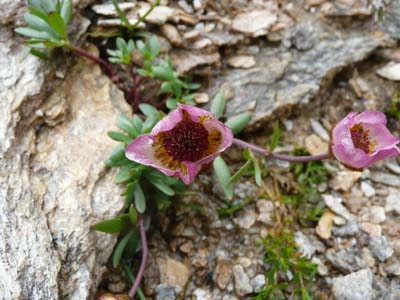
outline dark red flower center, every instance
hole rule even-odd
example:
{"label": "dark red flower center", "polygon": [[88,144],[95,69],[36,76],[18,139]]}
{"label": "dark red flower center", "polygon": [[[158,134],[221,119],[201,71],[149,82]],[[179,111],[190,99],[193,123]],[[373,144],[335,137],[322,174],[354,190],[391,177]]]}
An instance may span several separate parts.
{"label": "dark red flower center", "polygon": [[209,134],[206,128],[200,123],[193,122],[190,117],[184,117],[183,120],[176,124],[174,128],[168,131],[162,132],[162,143],[169,156],[171,156],[174,160],[181,161],[195,162],[204,157],[207,152],[209,141]]}
{"label": "dark red flower center", "polygon": [[371,140],[369,132],[370,131],[363,128],[361,124],[356,124],[350,128],[351,137],[354,144],[355,148],[361,149],[363,151],[368,154],[370,154],[374,151],[373,148],[375,143]]}

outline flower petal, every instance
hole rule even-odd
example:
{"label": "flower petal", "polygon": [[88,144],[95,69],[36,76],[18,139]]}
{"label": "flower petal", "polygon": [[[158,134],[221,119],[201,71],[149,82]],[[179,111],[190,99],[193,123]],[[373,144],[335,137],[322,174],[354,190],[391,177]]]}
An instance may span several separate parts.
{"label": "flower petal", "polygon": [[197,163],[187,162],[185,162],[184,165],[185,165],[187,170],[186,174],[184,174],[181,172],[178,173],[180,174],[177,174],[182,180],[185,184],[188,184],[192,182],[200,170],[201,169],[201,165]]}
{"label": "flower petal", "polygon": [[395,157],[400,155],[400,149],[397,147],[393,147],[391,148],[378,151],[376,154],[371,155],[371,159],[372,158],[369,164],[364,167],[366,167],[378,161],[386,158]]}
{"label": "flower petal", "polygon": [[178,108],[172,111],[166,116],[157,123],[153,128],[151,132],[152,135],[156,135],[161,132],[168,131],[174,128],[178,122],[179,123],[183,119],[183,115],[182,110]]}
{"label": "flower petal", "polygon": [[355,122],[358,124],[359,123],[381,124],[384,125],[388,122],[387,121],[385,114],[379,111],[366,111],[364,112],[359,114],[353,117]]}
{"label": "flower petal", "polygon": [[390,132],[385,125],[380,124],[376,124],[366,123],[368,124],[361,123],[362,127],[369,131],[370,139],[374,141],[378,144],[373,148],[377,151],[384,149],[391,148],[395,146],[400,142],[400,138],[393,136]]}
{"label": "flower petal", "polygon": [[332,141],[334,145],[338,145],[341,144],[345,146],[346,147],[353,147],[354,149],[354,143],[353,143],[350,131],[350,127],[353,126],[353,121],[349,113],[349,115],[347,116],[343,119],[333,128],[332,133]]}
{"label": "flower petal", "polygon": [[212,113],[207,111],[200,108],[195,107],[190,105],[182,104],[178,104],[178,109],[183,111],[183,110],[187,112],[190,116],[193,121],[195,122],[199,122],[201,116],[202,117],[206,117],[204,116],[211,117],[212,119],[216,119],[216,118]]}
{"label": "flower petal", "polygon": [[347,148],[343,145],[335,145],[332,147],[332,151],[335,157],[342,163],[347,166],[357,169],[361,169],[371,164],[372,158],[372,157],[368,155],[363,151],[359,149],[351,148]]}

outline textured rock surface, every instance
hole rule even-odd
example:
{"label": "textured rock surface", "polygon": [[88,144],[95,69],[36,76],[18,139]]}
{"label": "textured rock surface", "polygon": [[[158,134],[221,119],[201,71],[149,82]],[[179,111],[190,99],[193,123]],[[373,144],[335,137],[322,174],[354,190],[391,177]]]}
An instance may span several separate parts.
{"label": "textured rock surface", "polygon": [[336,299],[345,300],[368,300],[372,299],[373,295],[372,288],[373,275],[369,269],[365,269],[355,272],[343,277],[334,278],[333,283],[332,289]]}
{"label": "textured rock surface", "polygon": [[384,43],[386,38],[381,34],[376,34],[363,30],[336,30],[317,20],[301,22],[290,30],[280,47],[262,47],[256,58],[256,67],[244,70],[231,70],[215,80],[213,85],[210,89],[210,94],[215,94],[217,90],[223,83],[228,82],[233,86],[235,97],[227,108],[227,115],[231,116],[247,110],[254,111],[252,123],[256,126],[271,118],[272,114],[282,110],[287,110],[294,105],[307,103],[322,91],[324,87],[341,68],[364,59],[376,48]]}
{"label": "textured rock surface", "polygon": [[38,60],[29,56],[22,62],[22,47],[12,40],[12,32],[2,27],[0,36],[0,141],[0,299],[8,300],[31,299],[89,299],[97,285],[114,244],[115,236],[95,234],[89,227],[100,219],[114,215],[121,209],[122,203],[111,173],[106,170],[103,162],[115,144],[106,136],[106,132],[115,126],[116,116],[119,111],[127,111],[122,94],[118,92],[106,77],[102,76],[99,67],[82,61],[68,74],[63,82],[47,98],[42,89],[54,89],[45,83],[44,67]]}

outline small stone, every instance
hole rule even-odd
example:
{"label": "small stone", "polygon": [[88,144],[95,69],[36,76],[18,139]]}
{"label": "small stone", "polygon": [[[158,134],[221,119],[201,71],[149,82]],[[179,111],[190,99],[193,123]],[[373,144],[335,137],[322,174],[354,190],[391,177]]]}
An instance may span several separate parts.
{"label": "small stone", "polygon": [[207,93],[198,93],[195,98],[194,101],[199,104],[204,104],[209,102],[209,97]]}
{"label": "small stone", "polygon": [[347,220],[349,221],[355,219],[354,215],[353,215],[342,205],[341,200],[340,198],[333,197],[332,195],[324,194],[322,196],[325,203],[333,212],[341,216]]}
{"label": "small stone", "polygon": [[376,193],[375,189],[368,183],[364,181],[362,181],[361,184],[361,189],[365,196],[369,198],[375,195]]}
{"label": "small stone", "polygon": [[226,289],[226,288],[230,281],[232,274],[232,267],[230,262],[222,260],[223,261],[219,261],[216,267],[216,282],[219,288],[222,290]]}
{"label": "small stone", "polygon": [[259,211],[259,214],[256,220],[268,225],[273,225],[274,223],[274,203],[271,201],[263,200],[259,200],[256,205]]}
{"label": "small stone", "polygon": [[242,210],[241,210],[238,215],[237,217],[233,218],[233,222],[239,227],[243,229],[248,229],[252,226],[253,226],[256,220],[256,216],[255,209],[253,208],[246,208]]}
{"label": "small stone", "polygon": [[320,154],[327,153],[328,149],[328,144],[315,134],[311,134],[305,138],[305,146],[307,151],[312,155],[316,155]]}
{"label": "small stone", "polygon": [[321,138],[327,142],[331,141],[330,140],[330,136],[327,130],[323,127],[321,123],[314,119],[311,119],[310,122],[311,127],[315,134],[316,134]]}
{"label": "small stone", "polygon": [[276,13],[266,9],[262,10],[255,10],[250,12],[240,13],[233,19],[232,24],[232,29],[239,32],[249,35],[253,37],[257,37],[266,34],[273,24],[277,21],[277,17]]}
{"label": "small stone", "polygon": [[393,81],[400,81],[400,63],[393,62],[389,62],[388,64],[381,68],[376,71],[377,74],[382,77]]}
{"label": "small stone", "polygon": [[333,235],[343,237],[355,235],[359,230],[360,229],[357,221],[355,220],[353,220],[348,222],[343,226],[334,227],[332,231]]}
{"label": "small stone", "polygon": [[266,283],[266,279],[264,274],[260,274],[256,276],[250,282],[252,286],[255,293],[259,293],[262,290]]}
{"label": "small stone", "polygon": [[252,261],[247,257],[240,257],[235,261],[239,264],[245,268],[247,268],[252,265]]}
{"label": "small stone", "polygon": [[[114,5],[111,3],[106,3],[108,4],[103,4],[95,5],[91,7],[96,14],[107,16],[118,16],[118,14],[115,9]],[[131,2],[122,2],[118,3],[118,5],[121,10],[122,11],[126,11],[130,9],[135,7],[135,2],[133,1]]]}
{"label": "small stone", "polygon": [[362,222],[360,225],[361,230],[367,233],[372,237],[374,237],[376,238],[381,236],[382,234],[382,230],[381,226],[377,224],[373,224],[368,222]]}
{"label": "small stone", "polygon": [[171,53],[171,58],[173,63],[176,67],[179,74],[183,74],[189,71],[198,66],[202,65],[219,64],[220,62],[220,55],[218,52],[210,53],[195,53],[192,51],[178,50]]}
{"label": "small stone", "polygon": [[193,300],[211,300],[213,299],[211,293],[209,291],[199,288],[198,288],[194,290],[192,294],[193,296]]}
{"label": "small stone", "polygon": [[193,242],[191,241],[187,241],[185,242],[179,246],[179,249],[184,253],[188,254],[192,252],[194,247]]}
{"label": "small stone", "polygon": [[328,210],[323,213],[323,214],[319,220],[316,229],[316,233],[323,239],[329,239],[331,235],[331,232],[333,224],[333,220],[335,216],[335,214]]}
{"label": "small stone", "polygon": [[336,215],[333,220],[335,225],[342,226],[346,224],[347,222],[348,221],[344,218],[340,216]]}
{"label": "small stone", "polygon": [[394,262],[396,263],[392,263],[385,266],[385,270],[388,274],[396,276],[399,276],[400,274],[400,263],[398,262]]}
{"label": "small stone", "polygon": [[395,213],[400,215],[400,194],[399,190],[390,188],[389,190],[389,194],[386,199],[385,211],[387,212],[391,212],[394,211]]}
{"label": "small stone", "polygon": [[222,84],[220,88],[221,91],[224,91],[224,95],[226,100],[231,100],[235,95],[234,90],[231,84],[227,82],[226,82]]}
{"label": "small stone", "polygon": [[235,285],[235,290],[238,296],[245,296],[252,293],[253,289],[250,283],[249,277],[248,276],[241,265],[235,265],[232,270],[233,270],[234,281]]}
{"label": "small stone", "polygon": [[131,298],[127,295],[123,294],[119,294],[115,295],[110,293],[106,293],[101,295],[96,299],[99,300],[130,300]]}
{"label": "small stone", "polygon": [[368,221],[372,223],[378,224],[384,222],[386,219],[385,211],[383,207],[377,206],[371,206],[369,212],[365,215],[361,216],[364,221]]}
{"label": "small stone", "polygon": [[192,49],[194,49],[198,50],[206,48],[212,45],[213,44],[211,40],[207,38],[202,38],[196,41],[192,44]]}
{"label": "small stone", "polygon": [[368,248],[364,247],[362,250],[362,258],[366,263],[369,268],[373,268],[375,265],[375,260],[371,252]]}
{"label": "small stone", "polygon": [[399,176],[381,172],[374,172],[370,175],[370,179],[375,182],[383,184],[389,186],[397,187],[400,186],[400,178]]}
{"label": "small stone", "polygon": [[176,27],[170,24],[165,24],[161,26],[161,31],[164,35],[171,43],[172,44],[176,46],[181,47],[183,44],[184,43],[179,31],[178,30]]}
{"label": "small stone", "polygon": [[299,231],[297,231],[294,236],[295,238],[295,242],[299,251],[302,256],[303,257],[307,257],[305,258],[309,259],[313,256],[316,251],[316,249],[308,237],[301,232]]}
{"label": "small stone", "polygon": [[389,163],[388,161],[385,165],[385,167],[388,169],[392,172],[396,174],[400,174],[400,165],[395,163],[393,163],[389,161]]}
{"label": "small stone", "polygon": [[329,275],[329,270],[327,266],[323,263],[321,259],[315,256],[311,259],[311,262],[317,265],[318,269],[318,274],[322,276],[326,276]]}
{"label": "small stone", "polygon": [[326,253],[326,257],[329,262],[335,267],[344,273],[348,273],[352,272],[357,271],[368,266],[366,264],[361,257],[361,253],[358,249],[350,248],[345,248],[347,249],[342,249],[336,252],[333,249],[329,249]]}
{"label": "small stone", "polygon": [[181,287],[179,288],[184,289],[189,278],[191,273],[188,267],[184,264],[180,262],[169,257],[164,258],[160,257],[161,258],[157,258],[157,263],[159,267],[160,275],[160,282],[166,284]]}
{"label": "small stone", "polygon": [[335,190],[341,190],[346,192],[350,190],[354,185],[356,181],[360,178],[362,173],[357,171],[351,171],[345,170],[347,171],[341,171],[337,172],[330,182],[331,187]]}
{"label": "small stone", "polygon": [[177,299],[177,295],[182,291],[182,288],[178,286],[175,285],[161,284],[156,287],[156,295],[155,299],[158,300],[175,300]]}
{"label": "small stone", "polygon": [[108,284],[108,289],[113,293],[121,293],[125,290],[126,286],[126,283],[124,282],[119,282],[115,283],[112,283]]}
{"label": "small stone", "polygon": [[364,269],[357,272],[352,273],[344,276],[333,278],[333,282],[332,289],[334,295],[336,299],[345,300],[372,300],[373,296],[372,284],[373,278],[372,272],[368,269]]}
{"label": "small stone", "polygon": [[383,262],[392,256],[394,252],[393,248],[391,246],[384,235],[380,237],[376,238],[371,238],[369,245],[369,248],[375,257],[379,259],[382,263]]}
{"label": "small stone", "polygon": [[250,68],[254,66],[256,62],[254,56],[251,56],[241,55],[239,56],[235,56],[228,59],[228,64],[233,67],[237,68],[241,68],[245,69]]}
{"label": "small stone", "polygon": [[[176,10],[170,7],[166,6],[156,6],[151,12],[145,19],[145,22],[158,25],[162,25],[164,24],[171,19],[175,17],[178,13]],[[142,16],[147,13],[150,7],[150,5],[146,3],[146,5],[142,5],[138,12],[139,15]]]}

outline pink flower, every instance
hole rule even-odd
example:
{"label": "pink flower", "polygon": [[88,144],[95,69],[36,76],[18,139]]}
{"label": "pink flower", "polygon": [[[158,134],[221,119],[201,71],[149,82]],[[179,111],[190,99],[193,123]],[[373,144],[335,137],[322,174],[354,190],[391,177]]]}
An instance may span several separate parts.
{"label": "pink flower", "polygon": [[187,184],[191,182],[200,170],[202,165],[211,162],[222,152],[226,149],[231,146],[233,139],[232,131],[222,123],[211,113],[202,109],[187,105],[180,104],[177,109],[173,110],[154,127],[150,134],[146,134],[138,137],[126,148],[126,157],[129,159],[144,165],[150,166],[169,176],[176,176],[180,178]]}
{"label": "pink flower", "polygon": [[386,117],[382,112],[376,111],[367,111],[359,114],[351,112],[333,128],[332,135],[331,148],[334,155],[341,163],[351,168],[359,170],[369,166],[379,160],[386,158],[398,156],[400,154],[400,150],[396,145],[400,142],[400,138],[393,136],[386,127],[387,122]]}

